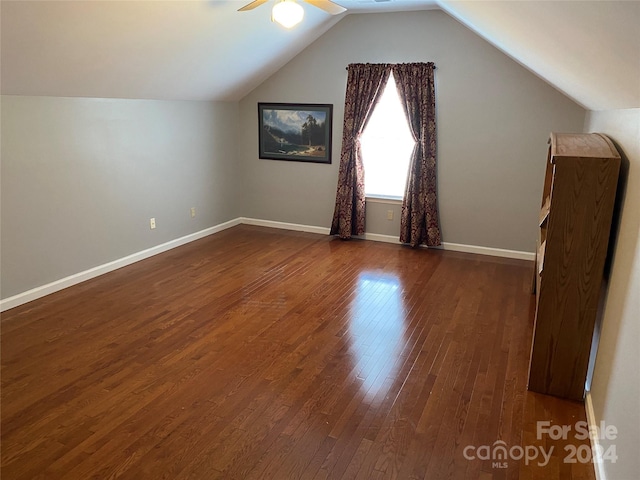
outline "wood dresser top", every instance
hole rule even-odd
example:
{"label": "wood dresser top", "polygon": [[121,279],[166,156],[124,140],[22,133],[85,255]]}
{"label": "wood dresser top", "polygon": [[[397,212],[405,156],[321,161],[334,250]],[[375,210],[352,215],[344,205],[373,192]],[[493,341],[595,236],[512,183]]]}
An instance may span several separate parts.
{"label": "wood dresser top", "polygon": [[596,133],[580,134],[551,133],[550,141],[552,150],[551,153],[552,157],[583,157],[606,158],[620,158],[619,153],[609,138],[602,134]]}

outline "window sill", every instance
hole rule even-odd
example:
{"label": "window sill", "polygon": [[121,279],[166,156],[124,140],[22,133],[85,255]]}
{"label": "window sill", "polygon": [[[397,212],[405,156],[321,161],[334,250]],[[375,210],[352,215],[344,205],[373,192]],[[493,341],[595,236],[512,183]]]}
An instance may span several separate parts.
{"label": "window sill", "polygon": [[393,197],[377,196],[367,195],[364,201],[371,203],[377,203],[397,205],[402,205],[403,199],[399,197]]}

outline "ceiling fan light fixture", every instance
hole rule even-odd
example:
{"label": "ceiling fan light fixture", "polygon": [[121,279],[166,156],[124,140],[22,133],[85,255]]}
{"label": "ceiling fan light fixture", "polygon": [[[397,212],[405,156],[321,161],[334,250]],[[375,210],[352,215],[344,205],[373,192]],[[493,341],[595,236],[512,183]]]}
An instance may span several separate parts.
{"label": "ceiling fan light fixture", "polygon": [[304,16],[304,10],[302,6],[295,2],[295,0],[281,0],[273,6],[272,13],[272,21],[274,21],[286,28],[291,28],[301,22]]}

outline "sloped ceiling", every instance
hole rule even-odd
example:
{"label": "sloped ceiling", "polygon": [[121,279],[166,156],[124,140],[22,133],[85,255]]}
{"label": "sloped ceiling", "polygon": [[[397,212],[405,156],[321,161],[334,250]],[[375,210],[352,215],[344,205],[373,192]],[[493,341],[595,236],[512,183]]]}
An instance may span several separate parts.
{"label": "sloped ceiling", "polygon": [[237,13],[242,2],[174,1],[3,1],[1,14],[2,94],[205,100],[234,100],[243,96],[330,27],[336,20],[314,8],[307,8],[306,22],[297,29],[288,32],[269,21],[270,8],[264,7],[249,12]]}
{"label": "sloped ceiling", "polygon": [[602,110],[640,107],[640,1],[479,1],[443,0],[439,3],[444,10],[581,105],[591,110]]}
{"label": "sloped ceiling", "polygon": [[333,17],[305,3],[305,21],[290,32],[270,22],[270,3],[248,12],[237,13],[237,9],[250,0],[188,0],[154,1],[113,0],[97,1],[55,1],[2,0],[0,9],[1,31],[0,85],[2,94],[204,100],[239,100],[348,14],[441,8],[586,108],[594,110],[640,107],[640,1],[614,2],[571,1],[567,2],[529,1],[371,0],[335,0],[349,9],[347,13]]}

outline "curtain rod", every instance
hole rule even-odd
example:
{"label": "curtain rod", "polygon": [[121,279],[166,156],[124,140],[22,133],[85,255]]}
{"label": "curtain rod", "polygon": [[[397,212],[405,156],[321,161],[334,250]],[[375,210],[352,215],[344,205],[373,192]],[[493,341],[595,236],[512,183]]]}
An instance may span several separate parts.
{"label": "curtain rod", "polygon": [[348,70],[349,66],[356,65],[388,65],[392,66],[397,65],[403,65],[420,64],[427,65],[430,63],[433,65],[433,70],[437,69],[436,65],[432,62],[410,62],[408,63],[400,63],[388,64],[380,63],[382,64],[374,63],[353,63],[348,65],[345,69]]}

